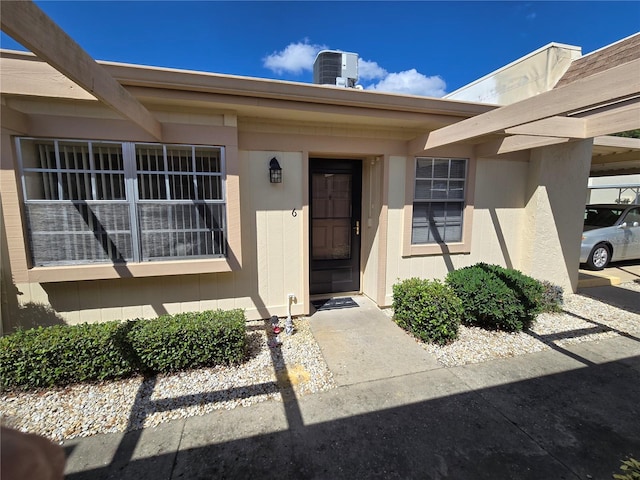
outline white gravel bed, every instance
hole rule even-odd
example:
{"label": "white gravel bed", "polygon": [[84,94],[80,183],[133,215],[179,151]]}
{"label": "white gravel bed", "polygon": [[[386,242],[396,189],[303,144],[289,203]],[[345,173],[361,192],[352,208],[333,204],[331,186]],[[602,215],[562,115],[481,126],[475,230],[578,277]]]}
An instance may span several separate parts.
{"label": "white gravel bed", "polygon": [[221,409],[230,409],[272,399],[281,400],[281,389],[291,387],[297,396],[330,389],[335,386],[332,375],[311,332],[307,319],[294,319],[295,332],[292,336],[280,334],[281,345],[274,346],[270,323],[263,321],[248,322],[249,346],[249,359],[241,365],[199,369],[174,374],[158,375],[155,380],[136,377],[124,380],[78,385],[35,392],[8,393],[0,397],[0,413],[3,423],[23,431],[40,434],[55,441],[88,436],[100,433],[120,432],[155,426],[173,419],[200,415]]}
{"label": "white gravel bed", "polygon": [[[505,358],[550,349],[552,344],[560,346],[615,337],[623,333],[640,336],[640,315],[599,301],[584,295],[576,294],[565,294],[564,299],[563,312],[539,315],[529,330],[515,333],[488,331],[475,327],[460,326],[458,339],[449,345],[441,346],[430,344],[422,344],[423,348],[436,356],[440,363],[448,367],[477,363],[499,358]],[[617,287],[640,292],[640,283],[629,282]]]}

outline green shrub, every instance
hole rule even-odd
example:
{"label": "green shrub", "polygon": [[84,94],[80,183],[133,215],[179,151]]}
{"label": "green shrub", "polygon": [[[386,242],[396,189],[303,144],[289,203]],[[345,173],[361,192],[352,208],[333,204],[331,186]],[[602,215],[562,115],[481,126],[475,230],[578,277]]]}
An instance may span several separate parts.
{"label": "green shrub", "polygon": [[563,300],[563,291],[562,287],[555,285],[546,280],[541,282],[543,289],[542,303],[541,312],[561,312],[564,301]]}
{"label": "green shrub", "polygon": [[464,310],[463,323],[488,329],[495,329],[509,331],[518,331],[530,326],[536,315],[542,310],[543,288],[540,282],[515,270],[481,263],[450,272],[445,281],[455,292],[462,301]]}
{"label": "green shrub", "polygon": [[209,365],[236,363],[243,359],[246,347],[246,330],[244,313],[240,310],[233,310],[165,316],[154,320],[134,320],[122,323],[114,322],[68,326],[62,325],[17,331],[0,339],[0,389],[19,388],[23,389],[59,386],[80,382],[122,378],[138,373],[150,374]]}
{"label": "green shrub", "polygon": [[127,337],[135,356],[132,360],[142,372],[168,372],[210,365],[237,363],[243,359],[246,345],[245,316],[241,310],[215,312],[189,313],[162,316],[156,319],[138,321],[128,330]]}
{"label": "green shrub", "polygon": [[495,265],[486,265],[485,268],[503,281],[516,295],[522,304],[527,315],[531,317],[531,321],[541,311],[543,295],[543,286],[539,281],[530,277],[515,269],[509,269]]}
{"label": "green shrub", "polygon": [[458,330],[463,311],[461,302],[450,288],[438,281],[432,281],[415,278],[411,278],[393,285],[393,299],[394,319],[397,324],[423,341],[445,344],[457,338]]}
{"label": "green shrub", "polygon": [[100,380],[130,375],[134,372],[128,362],[119,355],[119,349],[115,339],[118,326],[117,321],[91,325],[86,324],[71,326],[58,325],[18,331],[0,339],[0,384],[2,388],[15,387],[25,387],[30,388],[47,387],[91,380]]}

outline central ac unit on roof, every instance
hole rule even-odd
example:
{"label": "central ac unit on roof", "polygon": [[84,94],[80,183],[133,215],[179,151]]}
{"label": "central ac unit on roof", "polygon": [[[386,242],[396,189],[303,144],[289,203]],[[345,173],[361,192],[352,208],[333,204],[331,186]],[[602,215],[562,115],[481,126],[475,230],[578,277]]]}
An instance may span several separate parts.
{"label": "central ac unit on roof", "polygon": [[347,88],[355,88],[358,77],[358,54],[328,50],[323,50],[318,53],[314,62],[314,84],[324,84],[341,86]]}

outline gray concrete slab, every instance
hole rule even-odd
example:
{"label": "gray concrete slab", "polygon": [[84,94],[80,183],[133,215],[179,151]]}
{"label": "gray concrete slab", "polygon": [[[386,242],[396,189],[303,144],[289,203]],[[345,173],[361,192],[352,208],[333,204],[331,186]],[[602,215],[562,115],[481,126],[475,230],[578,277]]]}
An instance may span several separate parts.
{"label": "gray concrete slab", "polygon": [[354,384],[300,399],[301,416],[305,425],[333,422],[359,415],[364,415],[372,411],[382,411],[442,398],[463,393],[469,390],[468,386],[461,382],[446,369],[427,371],[392,378]]}
{"label": "gray concrete slab", "polygon": [[[455,377],[445,370],[414,374],[405,379],[397,378],[350,385],[328,392],[303,398],[298,401],[304,423],[290,425],[286,430],[275,428],[270,432],[223,442],[199,442],[191,447],[183,443],[177,459],[173,478],[324,478],[328,479],[379,478],[464,478],[484,479],[507,478],[551,478],[559,472],[567,476],[569,471],[474,392],[466,391]],[[211,423],[212,415],[198,419],[198,435],[207,435],[222,425]]]}
{"label": "gray concrete slab", "polygon": [[106,470],[112,462],[125,435],[122,433],[113,433],[69,440],[64,443],[67,460],[65,470],[67,474],[73,474],[88,471],[105,471],[100,475],[96,475],[95,478],[106,478]]}
{"label": "gray concrete slab", "polygon": [[[637,369],[629,365],[628,361],[639,362],[640,356],[627,358],[625,362],[616,361],[593,364],[580,368],[518,382],[506,383],[498,387],[477,390],[484,399],[547,452],[581,478],[610,478],[615,469],[616,461],[640,449],[640,404],[634,400],[630,402],[627,395],[640,399],[640,376]],[[478,385],[485,375],[493,369],[493,361],[464,370],[468,380],[473,377]],[[547,363],[552,359],[548,352],[526,356],[533,366]],[[617,342],[610,342],[609,346],[613,348]]]}
{"label": "gray concrete slab", "polygon": [[[603,364],[485,388],[472,389],[464,385],[451,370],[438,370],[392,379],[391,383],[382,380],[342,387],[326,394],[309,396],[296,401],[305,421],[282,428],[287,405],[273,402],[191,419],[187,421],[172,471],[166,469],[174,457],[168,453],[132,459],[126,469],[109,470],[122,478],[139,478],[140,471],[149,474],[146,478],[346,478],[390,478],[523,479],[578,478],[609,478],[623,456],[640,448],[640,434],[637,423],[632,421],[639,412],[631,407],[628,395],[620,395],[611,402],[610,390],[633,370],[623,365]],[[491,361],[475,371],[477,377],[491,370]],[[640,393],[637,383],[625,392],[633,397]],[[85,476],[71,475],[67,478],[97,478],[94,471]],[[393,400],[398,389],[403,400]]]}
{"label": "gray concrete slab", "polygon": [[[66,475],[77,480],[114,479],[127,478],[143,480],[167,480],[171,478],[173,466],[182,438],[185,420],[180,419],[154,427],[130,432],[99,435],[70,441],[65,443],[67,455]],[[153,468],[148,468],[149,461],[153,464]]]}
{"label": "gray concrete slab", "polygon": [[640,336],[625,335],[609,339],[580,343],[573,345],[569,345],[564,348],[569,351],[589,361],[599,364],[615,361],[629,366],[640,371]]}
{"label": "gray concrete slab", "polygon": [[354,297],[360,307],[335,310],[319,311],[310,316],[310,324],[312,332],[320,346],[324,357],[338,385],[346,385],[441,368],[440,364],[403,330],[393,323],[387,315],[375,306],[374,302],[363,296]]}

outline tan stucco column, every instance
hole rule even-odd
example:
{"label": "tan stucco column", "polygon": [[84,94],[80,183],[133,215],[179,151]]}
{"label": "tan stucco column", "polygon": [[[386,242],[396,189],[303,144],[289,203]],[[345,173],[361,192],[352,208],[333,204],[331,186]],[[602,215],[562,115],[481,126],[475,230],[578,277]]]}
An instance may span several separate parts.
{"label": "tan stucco column", "polygon": [[550,146],[533,150],[530,157],[525,213],[525,229],[522,265],[525,273],[541,280],[547,280],[562,287],[567,291],[577,291],[580,246],[584,211],[591,160],[592,148],[592,139]]}

